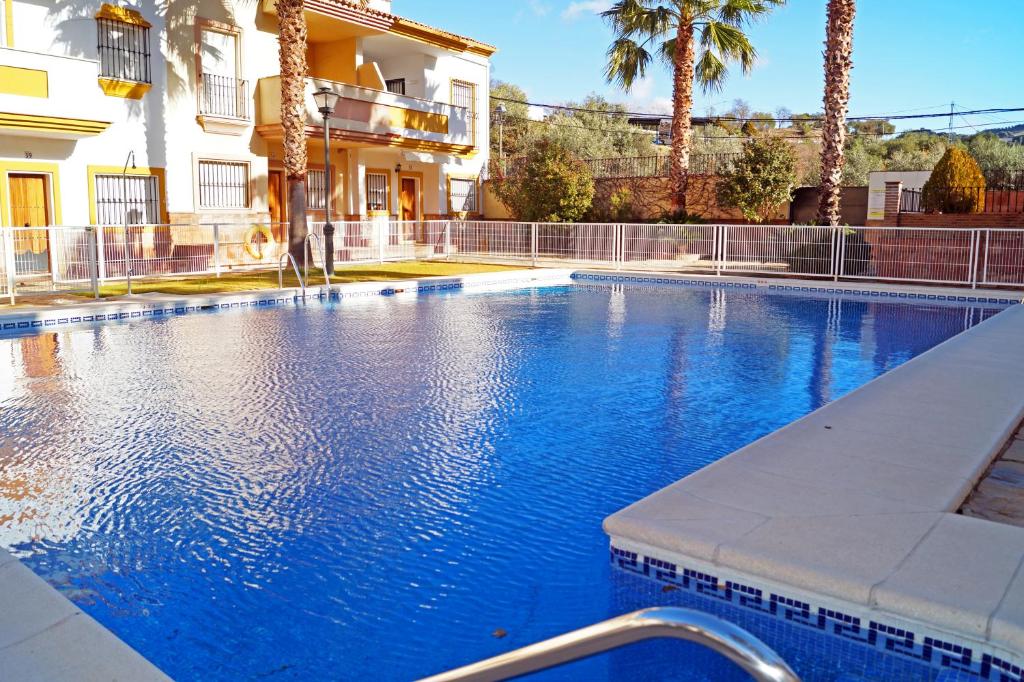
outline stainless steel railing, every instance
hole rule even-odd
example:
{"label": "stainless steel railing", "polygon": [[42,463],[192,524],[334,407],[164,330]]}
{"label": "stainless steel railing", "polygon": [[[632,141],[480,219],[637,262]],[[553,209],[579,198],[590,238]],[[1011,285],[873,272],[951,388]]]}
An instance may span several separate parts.
{"label": "stainless steel railing", "polygon": [[302,275],[299,270],[298,265],[293,255],[289,252],[284,252],[278,260],[278,273],[279,289],[284,289],[283,283],[284,263],[285,259],[289,260],[292,266],[301,288],[303,300],[306,296],[306,283]]}
{"label": "stainless steel railing", "polygon": [[648,639],[667,638],[691,641],[716,651],[735,663],[759,682],[799,682],[799,678],[773,650],[752,635],[735,625],[707,613],[675,607],[660,607],[640,610],[444,673],[426,678],[420,682],[488,682],[507,679],[543,670]]}

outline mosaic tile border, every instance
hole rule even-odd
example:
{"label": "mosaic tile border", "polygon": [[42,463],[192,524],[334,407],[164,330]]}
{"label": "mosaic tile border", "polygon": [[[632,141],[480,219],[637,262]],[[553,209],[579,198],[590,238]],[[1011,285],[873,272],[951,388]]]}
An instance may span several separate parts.
{"label": "mosaic tile border", "polygon": [[940,669],[973,675],[975,679],[993,682],[1024,682],[1024,665],[989,653],[977,652],[972,646],[951,642],[872,619],[864,619],[825,605],[816,606],[806,601],[731,580],[722,581],[718,576],[643,553],[618,547],[612,544],[610,548],[610,560],[613,568],[640,576],[657,582],[776,618],[831,636],[843,638],[875,649],[884,654],[897,656]]}
{"label": "mosaic tile border", "polygon": [[[0,333],[38,330],[84,323],[109,322],[146,318],[150,319],[227,309],[256,308],[293,304],[303,299],[297,291],[283,295],[275,290],[274,296],[254,294],[241,299],[236,295],[220,299],[205,297],[195,303],[180,301],[161,305],[155,302],[128,302],[112,303],[105,308],[106,312],[85,313],[84,309],[49,310],[37,313],[16,313],[0,314]],[[497,278],[443,281],[431,284],[416,282],[395,282],[393,286],[376,286],[372,283],[358,285],[352,289],[331,289],[329,294],[325,292],[326,286],[307,289],[306,298],[317,300],[335,300],[449,290],[475,289],[499,285],[512,287],[557,285],[568,279],[568,272],[553,272],[548,276],[537,275]]]}
{"label": "mosaic tile border", "polygon": [[581,272],[573,272],[572,279],[621,283],[681,285],[691,287],[762,289],[781,291],[854,295],[876,298],[890,298],[975,303],[991,303],[1009,305],[1021,303],[1018,299],[981,296],[935,294],[894,290],[859,289],[832,285],[813,285],[761,284],[753,282],[719,281],[695,278],[624,275],[609,275]]}

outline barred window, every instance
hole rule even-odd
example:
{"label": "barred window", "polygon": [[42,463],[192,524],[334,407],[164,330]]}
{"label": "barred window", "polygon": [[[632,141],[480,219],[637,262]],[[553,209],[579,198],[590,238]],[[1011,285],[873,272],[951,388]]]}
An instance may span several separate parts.
{"label": "barred window", "polygon": [[475,112],[475,106],[476,102],[475,93],[475,85],[469,83],[458,81],[452,81],[452,105],[465,108],[469,110],[471,114]]}
{"label": "barred window", "polygon": [[307,208],[315,210],[323,210],[326,204],[325,199],[325,174],[323,170],[308,170],[306,178]]}
{"label": "barred window", "polygon": [[468,179],[450,178],[451,212],[476,212],[477,208],[477,184],[475,179]]}
{"label": "barred window", "polygon": [[128,81],[151,83],[149,27],[105,18],[97,18],[98,50],[100,65],[100,77]]}
{"label": "barred window", "polygon": [[199,203],[201,208],[249,208],[249,164],[245,162],[236,162],[200,160],[198,164]]}
{"label": "barred window", "polygon": [[397,79],[390,79],[385,81],[386,90],[392,93],[402,95],[406,95],[406,82],[405,78],[399,78]]}
{"label": "barred window", "polygon": [[130,224],[156,224],[160,222],[159,208],[160,204],[158,179],[154,176],[140,176],[113,174],[97,174],[95,178],[95,197],[98,223],[102,225],[123,225],[126,221]]}
{"label": "barred window", "polygon": [[388,175],[383,173],[376,173],[368,172],[366,175],[367,197],[367,209],[371,211],[384,211],[389,210],[389,206]]}

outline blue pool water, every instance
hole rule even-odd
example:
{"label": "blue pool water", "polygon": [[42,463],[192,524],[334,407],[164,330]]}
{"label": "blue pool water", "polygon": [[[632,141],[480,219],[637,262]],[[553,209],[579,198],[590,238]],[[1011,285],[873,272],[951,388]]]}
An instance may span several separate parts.
{"label": "blue pool water", "polygon": [[[765,295],[744,291],[671,288],[568,286],[494,293],[456,293],[384,298],[90,327],[0,340],[0,543],[173,677],[181,680],[413,678],[457,666],[640,607],[663,602],[718,609],[610,569],[602,518],[853,389],[996,312],[988,309]],[[748,614],[725,613],[777,648],[806,680],[935,679],[936,672]],[[545,674],[547,679],[745,679],[727,663],[690,645],[657,643],[638,646]]]}

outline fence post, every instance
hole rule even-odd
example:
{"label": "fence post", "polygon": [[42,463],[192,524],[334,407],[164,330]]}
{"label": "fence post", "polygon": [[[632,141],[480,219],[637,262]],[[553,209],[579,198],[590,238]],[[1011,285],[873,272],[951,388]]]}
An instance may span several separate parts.
{"label": "fence post", "polygon": [[832,234],[831,243],[830,264],[834,282],[838,282],[839,276],[839,262],[838,257],[840,242],[843,228],[839,227],[835,227]]}
{"label": "fence post", "polygon": [[451,220],[445,221],[444,234],[445,246],[444,244],[445,252],[445,256],[446,260],[450,260],[451,254]]}
{"label": "fence post", "polygon": [[[839,253],[837,265],[838,269],[838,274],[835,281],[837,281],[845,275],[845,255],[847,236],[846,228],[840,227],[839,230]],[[868,257],[870,260],[870,248],[868,251],[869,256]],[[865,242],[867,237],[866,235],[865,235]]]}
{"label": "fence post", "polygon": [[213,255],[215,275],[218,279],[221,275],[221,262],[220,255],[219,232],[219,224],[213,224]]}
{"label": "fence post", "polygon": [[[43,229],[47,231],[48,255],[48,259],[50,267],[51,283],[51,290],[56,291],[56,284],[59,280],[58,251],[63,255],[63,243],[61,243],[57,248],[53,248],[56,242],[54,229],[51,225]],[[61,233],[61,241],[63,241],[63,233]]]}
{"label": "fence post", "polygon": [[97,276],[100,284],[104,283],[106,279],[105,244],[104,242],[105,230],[103,226],[95,225],[95,232],[96,257],[97,267]]}
{"label": "fence post", "polygon": [[985,245],[984,258],[982,272],[982,282],[988,284],[988,279],[987,272],[988,268],[990,245],[990,229],[985,229]]}
{"label": "fence post", "polygon": [[717,249],[718,253],[715,259],[716,269],[716,275],[721,276],[723,269],[723,265],[725,261],[728,236],[728,225],[718,225],[716,228],[718,239]]}
{"label": "fence post", "polygon": [[619,224],[614,226],[613,239],[614,239],[613,258],[617,270],[621,270],[624,263],[624,238],[625,224]]}
{"label": "fence post", "polygon": [[537,267],[538,253],[538,223],[531,223],[531,263],[532,267]]}
{"label": "fence post", "polygon": [[13,228],[0,228],[4,242],[4,249],[5,265],[9,296],[11,305],[15,305],[16,260],[15,262],[14,251]]}
{"label": "fence post", "polygon": [[98,300],[100,296],[99,291],[98,261],[97,240],[97,228],[89,225],[86,229],[88,237],[89,249],[88,247],[89,255],[88,260],[90,273],[90,277],[94,298]]}
{"label": "fence post", "polygon": [[382,265],[385,260],[385,239],[387,239],[390,226],[390,218],[386,219],[377,218],[378,250],[379,261]]}
{"label": "fence post", "polygon": [[970,272],[970,282],[972,290],[977,288],[977,272],[980,259],[980,232],[977,230],[971,230],[971,237]]}

